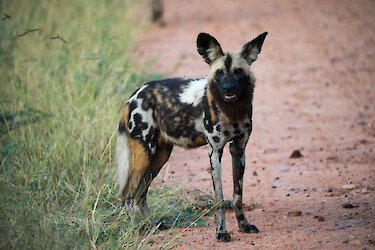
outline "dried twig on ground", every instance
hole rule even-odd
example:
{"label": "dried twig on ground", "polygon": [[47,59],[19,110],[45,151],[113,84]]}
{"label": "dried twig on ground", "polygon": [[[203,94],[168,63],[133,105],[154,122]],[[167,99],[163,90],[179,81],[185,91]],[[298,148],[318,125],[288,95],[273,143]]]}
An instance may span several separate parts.
{"label": "dried twig on ground", "polygon": [[3,21],[7,19],[11,19],[11,16],[7,15],[9,14],[4,13],[4,17],[0,20]]}
{"label": "dried twig on ground", "polygon": [[30,29],[21,34],[17,34],[18,37],[22,37],[29,33],[39,31],[40,29],[41,28],[38,28],[34,29]]}
{"label": "dried twig on ground", "polygon": [[69,42],[67,41],[59,35],[58,34],[54,37],[50,37],[51,40],[58,39],[62,41],[66,44],[69,44]]}

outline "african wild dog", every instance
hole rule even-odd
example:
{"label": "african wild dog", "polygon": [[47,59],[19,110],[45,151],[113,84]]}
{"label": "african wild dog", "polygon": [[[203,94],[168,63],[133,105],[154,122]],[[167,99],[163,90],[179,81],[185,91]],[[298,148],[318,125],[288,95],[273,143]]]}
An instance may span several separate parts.
{"label": "african wild dog", "polygon": [[197,51],[210,66],[210,71],[208,77],[199,79],[179,78],[149,82],[140,87],[130,98],[124,107],[119,125],[117,144],[118,181],[122,200],[128,210],[133,211],[135,201],[144,215],[150,215],[146,197],[149,186],[169,157],[174,144],[190,149],[209,143],[209,155],[216,207],[215,214],[217,240],[230,241],[230,236],[226,230],[221,177],[221,159],[225,143],[230,142],[230,152],[232,156],[234,190],[233,205],[240,230],[249,233],[255,233],[259,230],[245,219],[242,204],[242,190],[245,161],[244,151],[252,129],[252,104],[255,78],[249,66],[257,59],[267,33],[267,31],[246,44],[238,51],[224,52],[216,39],[208,34],[202,33],[197,36]]}

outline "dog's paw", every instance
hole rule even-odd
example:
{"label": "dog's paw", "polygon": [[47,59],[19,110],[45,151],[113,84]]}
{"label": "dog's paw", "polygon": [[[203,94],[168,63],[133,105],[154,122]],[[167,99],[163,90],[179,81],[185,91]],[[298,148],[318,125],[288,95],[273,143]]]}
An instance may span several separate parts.
{"label": "dog's paw", "polygon": [[216,237],[218,241],[221,241],[228,242],[232,239],[231,238],[228,232],[218,232],[220,233],[216,233]]}
{"label": "dog's paw", "polygon": [[247,233],[259,233],[259,231],[257,227],[256,226],[249,223],[248,224],[244,224],[240,226],[240,231]]}

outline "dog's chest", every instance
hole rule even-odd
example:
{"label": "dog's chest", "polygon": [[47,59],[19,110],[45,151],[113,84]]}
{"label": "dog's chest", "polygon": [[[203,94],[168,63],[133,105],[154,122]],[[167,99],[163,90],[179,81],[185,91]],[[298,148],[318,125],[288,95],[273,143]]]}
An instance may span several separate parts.
{"label": "dog's chest", "polygon": [[205,130],[205,134],[208,140],[208,143],[212,146],[220,148],[225,145],[228,141],[230,141],[234,139],[242,139],[247,138],[251,133],[252,127],[251,118],[247,118],[242,121],[238,122],[233,122],[228,124],[218,123],[214,125],[213,124],[213,129],[209,131]]}

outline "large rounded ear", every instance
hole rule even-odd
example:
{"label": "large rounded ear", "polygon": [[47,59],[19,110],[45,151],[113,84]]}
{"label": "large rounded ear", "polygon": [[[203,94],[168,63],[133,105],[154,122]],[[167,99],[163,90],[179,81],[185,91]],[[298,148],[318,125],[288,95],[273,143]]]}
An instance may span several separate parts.
{"label": "large rounded ear", "polygon": [[268,32],[264,32],[257,37],[251,41],[245,44],[242,49],[241,52],[242,57],[246,59],[250,65],[251,64],[257,60],[258,55],[261,51],[262,46],[266,36],[267,36]]}
{"label": "large rounded ear", "polygon": [[221,56],[225,55],[224,54],[220,45],[216,39],[210,35],[205,33],[200,33],[197,38],[197,49],[199,54],[201,55],[205,62],[211,65],[215,60]]}

